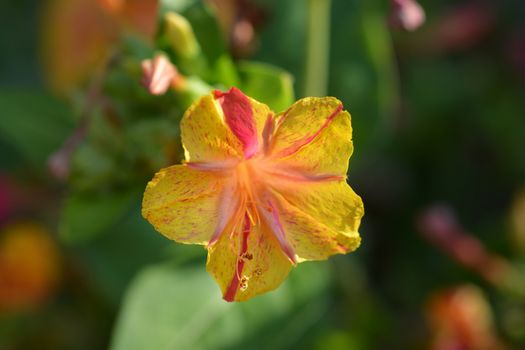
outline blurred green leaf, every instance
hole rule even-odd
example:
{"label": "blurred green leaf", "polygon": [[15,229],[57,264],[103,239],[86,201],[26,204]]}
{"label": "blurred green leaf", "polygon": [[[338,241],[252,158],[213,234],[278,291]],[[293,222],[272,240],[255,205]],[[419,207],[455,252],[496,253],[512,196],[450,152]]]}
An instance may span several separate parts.
{"label": "blurred green leaf", "polygon": [[194,101],[203,95],[210,93],[214,88],[208,84],[198,77],[193,76],[187,78],[186,81],[185,89],[177,93],[176,97],[179,102],[184,109],[188,108]]}
{"label": "blurred green leaf", "polygon": [[46,93],[38,91],[12,91],[0,90],[0,138],[17,150],[25,159],[38,166],[44,166],[50,154],[59,148],[72,130],[74,123],[70,110],[67,105]]}
{"label": "blurred green leaf", "polygon": [[71,164],[71,168],[70,185],[76,190],[84,192],[91,191],[95,191],[100,188],[108,185],[116,175],[117,166],[113,157],[110,149],[99,147],[90,143],[83,143],[77,148],[72,157]]}
{"label": "blurred green leaf", "polygon": [[[331,276],[325,263],[313,264],[305,263],[294,270],[287,281],[275,291],[242,303],[228,303],[222,300],[218,287],[202,267],[196,268],[178,269],[165,265],[151,267],[144,270],[133,282],[127,294],[115,328],[110,349],[114,350],[155,349],[213,349],[242,347],[244,341],[250,341],[246,346],[252,349],[270,348],[274,349],[287,348],[289,342],[301,337],[325,312],[326,304],[322,298],[316,299],[328,286]],[[267,333],[268,327],[272,327],[272,339],[264,338],[254,341],[260,335]],[[293,320],[293,324],[288,324],[287,320]]]}
{"label": "blurred green leaf", "polygon": [[183,14],[189,21],[193,28],[198,41],[201,45],[203,53],[208,63],[209,70],[206,76],[214,83],[218,83],[227,86],[237,86],[239,82],[238,74],[228,52],[226,44],[222,35],[222,31],[212,10],[206,3],[196,3],[185,10]]}
{"label": "blurred green leaf", "polygon": [[166,154],[173,154],[176,150],[175,144],[179,136],[179,128],[178,123],[165,118],[163,119],[159,118],[155,119],[151,118],[137,121],[133,124],[131,124],[125,129],[126,137],[127,156],[133,159],[140,158],[142,167],[147,164],[147,168],[155,171],[167,165],[169,160]]}
{"label": "blurred green leaf", "polygon": [[160,4],[161,12],[164,13],[170,11],[174,11],[180,13],[181,13],[189,7],[189,6],[193,5],[199,1],[200,0],[160,0]]}
{"label": "blurred green leaf", "polygon": [[235,66],[229,52],[216,18],[215,14],[207,3],[196,1],[185,1],[179,2],[164,0],[161,4],[161,12],[166,13],[172,11],[180,14],[186,18],[191,25],[196,39],[199,44],[199,50],[198,54],[188,57],[182,57],[174,50],[168,34],[161,34],[158,39],[158,43],[161,49],[174,54],[173,60],[177,67],[186,75],[190,76],[194,75],[204,79],[207,83],[228,86],[237,86],[239,82],[239,77]]}
{"label": "blurred green leaf", "polygon": [[374,136],[379,140],[384,139],[384,133],[395,126],[395,122],[396,114],[399,113],[399,79],[390,31],[384,18],[384,10],[379,2],[366,1],[361,3],[360,27],[363,43],[363,48],[367,55],[367,60],[373,70],[375,75],[376,87],[375,96],[378,116],[382,120],[377,123]]}
{"label": "blurred green leaf", "polygon": [[[305,1],[292,1],[268,0],[264,2],[264,7],[267,12],[271,14],[271,20],[266,22],[263,29],[260,33],[261,44],[254,57],[257,61],[269,63],[280,67],[291,73],[296,82],[296,87],[300,92],[303,82],[304,65],[306,48],[306,27],[307,7]],[[351,12],[345,11],[348,16]],[[344,16],[346,22],[348,17]],[[334,15],[334,19],[339,17]]]}
{"label": "blurred green leaf", "polygon": [[139,200],[139,190],[129,190],[127,191],[110,193],[99,195],[94,194],[90,195],[77,193],[72,193],[65,201],[59,225],[59,231],[63,240],[72,243],[84,241],[90,239],[106,230],[124,215],[124,214],[135,202]]}
{"label": "blurred green leaf", "polygon": [[211,67],[211,72],[210,77],[211,81],[226,86],[238,86],[240,82],[240,78],[236,68],[229,54],[224,53],[217,58],[213,63]]}
{"label": "blurred green leaf", "polygon": [[271,65],[262,63],[245,61],[239,64],[239,71],[242,83],[241,87],[244,93],[262,102],[267,104],[276,112],[282,111],[289,107],[294,101],[293,80],[292,76],[284,70]]}
{"label": "blurred green leaf", "polygon": [[352,332],[336,330],[331,330],[323,334],[319,338],[314,346],[314,350],[321,350],[325,349],[336,350],[358,350],[366,348],[363,343],[359,338],[359,335],[353,334]]}
{"label": "blurred green leaf", "polygon": [[84,243],[72,247],[76,255],[87,267],[90,280],[105,299],[115,308],[119,306],[126,287],[139,270],[148,265],[160,262],[167,258],[177,266],[197,261],[204,262],[205,256],[205,250],[199,246],[189,246],[176,244],[159,234],[141,215],[141,206],[136,201],[134,207],[108,227],[103,233]]}

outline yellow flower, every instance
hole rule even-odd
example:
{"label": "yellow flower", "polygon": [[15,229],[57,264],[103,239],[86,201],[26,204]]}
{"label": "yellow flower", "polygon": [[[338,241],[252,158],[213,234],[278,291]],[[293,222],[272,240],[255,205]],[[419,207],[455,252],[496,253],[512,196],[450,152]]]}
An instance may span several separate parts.
{"label": "yellow flower", "polygon": [[44,303],[56,289],[61,273],[61,265],[59,251],[49,232],[42,226],[33,222],[21,221],[23,222],[12,223],[0,231],[0,316],[4,313],[16,313],[33,309]]}
{"label": "yellow flower", "polygon": [[265,105],[246,96],[239,89],[233,88],[224,93],[216,91],[199,99],[186,112],[181,122],[181,130],[186,160],[185,164],[172,166],[159,171],[148,185],[144,194],[142,214],[163,235],[181,243],[206,245],[208,252],[207,271],[217,280],[226,301],[242,301],[276,288],[286,277],[293,265],[306,260],[323,260],[332,255],[354,251],[360,245],[360,237],[357,231],[364,212],[362,200],[346,183],[347,162],[353,151],[350,115],[343,108],[340,101],[332,97],[300,99],[287,110],[276,115]]}

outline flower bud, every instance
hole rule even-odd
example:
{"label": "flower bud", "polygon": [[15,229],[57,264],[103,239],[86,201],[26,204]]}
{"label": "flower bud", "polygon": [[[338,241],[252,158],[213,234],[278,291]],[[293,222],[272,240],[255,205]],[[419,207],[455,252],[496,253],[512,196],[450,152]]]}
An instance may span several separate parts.
{"label": "flower bud", "polygon": [[177,69],[164,54],[158,54],[152,59],[143,60],[141,65],[143,74],[141,82],[148,90],[152,95],[162,95],[168,90],[177,74]]}
{"label": "flower bud", "polygon": [[197,41],[192,27],[186,18],[174,12],[168,12],[165,16],[165,35],[175,52],[182,57],[189,58],[196,56],[200,51],[200,47]]}

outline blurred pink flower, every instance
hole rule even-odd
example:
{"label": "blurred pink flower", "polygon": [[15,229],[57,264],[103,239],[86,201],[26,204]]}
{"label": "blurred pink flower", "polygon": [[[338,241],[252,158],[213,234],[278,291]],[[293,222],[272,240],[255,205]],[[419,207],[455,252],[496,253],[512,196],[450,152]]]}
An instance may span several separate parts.
{"label": "blurred pink flower", "polygon": [[432,294],[425,307],[426,318],[431,332],[429,350],[451,350],[455,349],[474,350],[501,350],[506,348],[497,337],[490,306],[482,291],[477,286],[465,284]]}
{"label": "blurred pink flower", "polygon": [[492,26],[493,19],[492,10],[485,5],[477,3],[470,3],[456,6],[438,20],[435,24],[434,30],[435,40],[435,45],[446,50],[460,49],[466,47],[471,47],[482,39]]}
{"label": "blurred pink flower", "polygon": [[525,282],[516,269],[508,260],[487,250],[481,241],[474,236],[465,231],[458,222],[453,212],[449,207],[436,205],[425,210],[419,218],[418,227],[422,235],[460,264],[473,271],[483,278],[497,287],[515,292],[520,294],[525,293]]}
{"label": "blurred pink flower", "polygon": [[266,21],[268,16],[263,7],[252,0],[209,0],[209,3],[215,8],[219,24],[227,40],[231,52],[234,57],[239,58],[248,57],[254,52],[258,44],[258,40],[256,32]]}
{"label": "blurred pink flower", "polygon": [[414,0],[391,0],[391,9],[389,17],[389,22],[392,27],[397,29],[401,29],[409,31],[413,31],[419,28],[425,21],[425,13],[422,7]]}
{"label": "blurred pink flower", "polygon": [[495,12],[491,5],[479,2],[473,2],[455,5],[436,17],[426,25],[417,37],[413,37],[406,50],[418,54],[444,54],[470,48],[475,46],[481,42],[493,28]]}

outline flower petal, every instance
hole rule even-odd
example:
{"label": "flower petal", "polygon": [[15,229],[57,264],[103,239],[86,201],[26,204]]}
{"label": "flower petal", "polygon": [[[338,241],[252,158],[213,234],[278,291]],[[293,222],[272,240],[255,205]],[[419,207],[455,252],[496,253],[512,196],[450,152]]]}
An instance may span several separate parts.
{"label": "flower petal", "polygon": [[143,60],[141,64],[142,70],[142,77],[141,82],[146,88],[150,94],[157,95],[161,95],[167,92],[178,73],[176,67],[171,62],[167,56],[163,54],[158,54],[152,59]]}
{"label": "flower petal", "polygon": [[258,206],[259,213],[260,213],[274,236],[277,240],[281,249],[285,255],[289,258],[290,262],[295,265],[297,262],[296,258],[296,254],[288,239],[287,235],[283,226],[280,215],[279,215],[275,201],[267,196],[269,198],[265,198],[263,204]]}
{"label": "flower petal", "polygon": [[288,258],[283,253],[276,239],[265,224],[253,225],[246,214],[231,234],[223,234],[215,244],[208,249],[207,271],[212,275],[219,285],[226,301],[244,301],[258,295],[274,289],[279,286],[286,277],[291,269],[292,265]]}
{"label": "flower petal", "polygon": [[186,161],[197,162],[216,162],[227,161],[233,159],[241,159],[243,154],[243,146],[224,121],[220,107],[211,94],[202,97],[191,105],[184,115],[181,121],[181,133],[182,143],[185,149]]}
{"label": "flower petal", "polygon": [[221,107],[224,115],[224,119],[229,128],[242,144],[245,158],[248,159],[255,155],[260,150],[263,145],[262,135],[264,127],[268,119],[273,115],[267,106],[243,94],[239,89],[233,87],[227,92],[214,91],[215,98]]}
{"label": "flower petal", "polygon": [[245,158],[251,158],[257,151],[259,146],[256,127],[250,102],[248,98],[239,90],[233,87],[227,92],[214,91],[214,96],[219,103],[223,111],[225,120],[230,129],[242,144]]}
{"label": "flower petal", "polygon": [[270,150],[272,157],[278,159],[283,162],[285,167],[289,167],[298,170],[303,170],[316,174],[322,174],[345,175],[348,168],[348,160],[353,152],[352,137],[352,131],[349,112],[343,111],[342,103],[334,97],[316,98],[303,98],[294,104],[286,111],[277,117],[277,129],[272,139]]}
{"label": "flower petal", "polygon": [[207,244],[217,229],[217,223],[223,222],[221,207],[221,193],[228,190],[227,181],[213,173],[198,171],[182,165],[176,165],[160,170],[148,184],[144,196],[142,206],[142,214],[157,230],[167,237],[182,243]]}
{"label": "flower petal", "polygon": [[298,183],[281,184],[273,194],[278,207],[278,212],[287,238],[300,260],[323,260],[334,254],[342,254],[350,252],[358,248],[361,239],[357,230],[364,212],[363,205],[361,199],[344,181],[337,180],[335,181],[310,183],[306,186]]}

